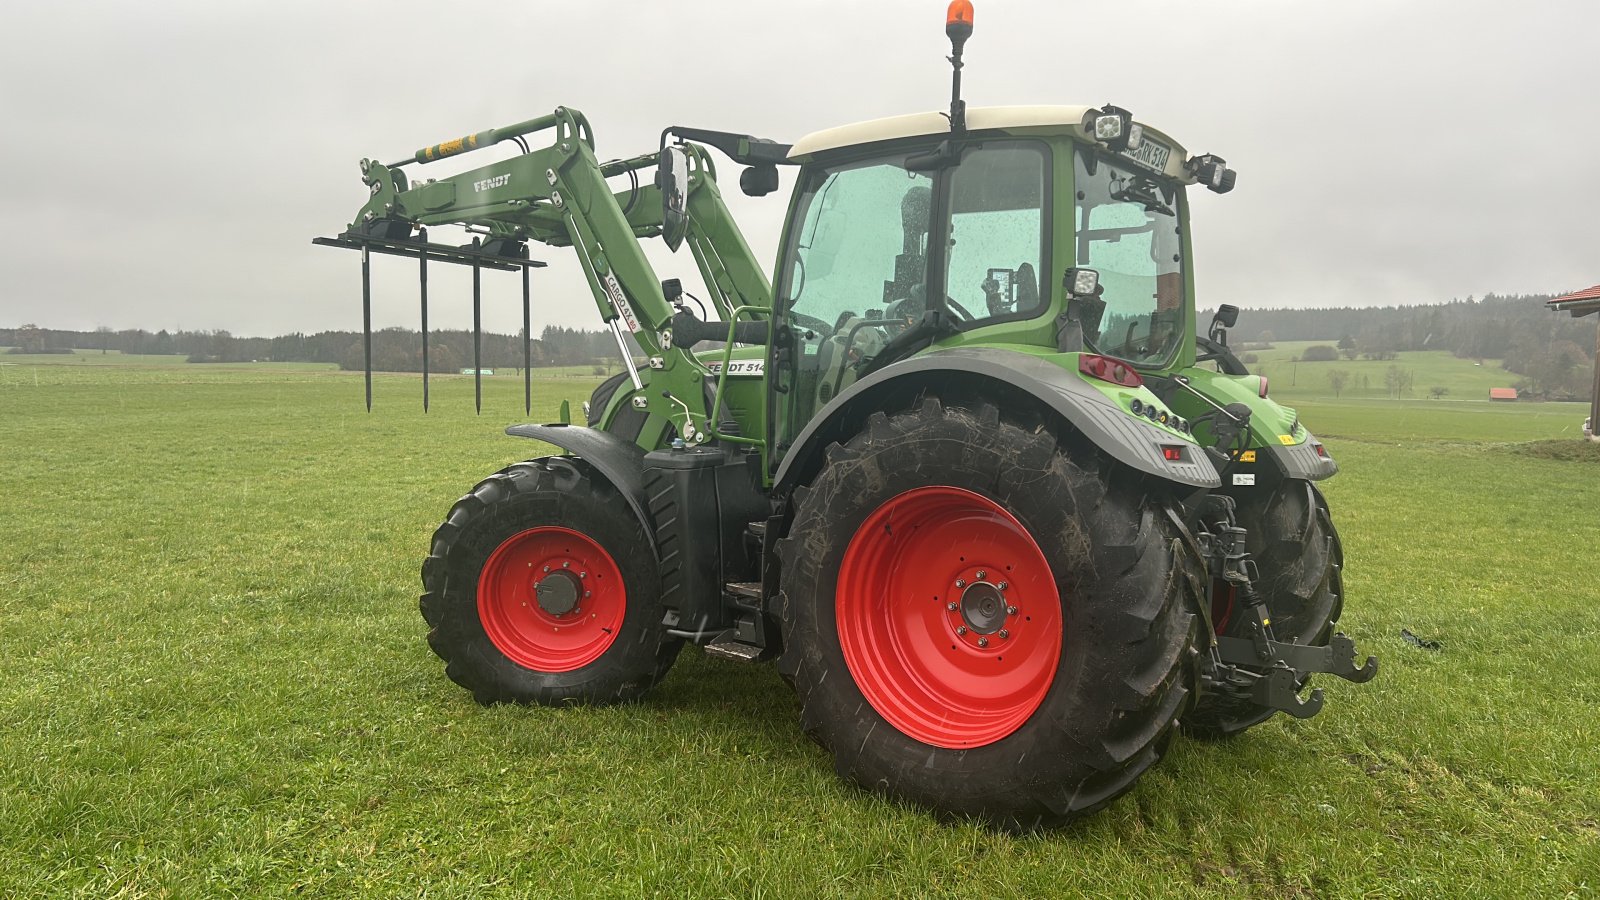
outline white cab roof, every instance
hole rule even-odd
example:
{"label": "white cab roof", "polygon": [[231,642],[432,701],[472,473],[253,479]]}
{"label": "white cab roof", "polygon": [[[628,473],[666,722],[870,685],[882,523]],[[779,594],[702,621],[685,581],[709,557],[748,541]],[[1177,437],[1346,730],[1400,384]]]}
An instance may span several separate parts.
{"label": "white cab roof", "polygon": [[[788,158],[797,159],[824,151],[899,138],[949,133],[949,120],[939,112],[924,112],[866,121],[818,131],[804,136],[792,146]],[[1030,129],[1057,131],[1069,130],[1082,134],[1083,115],[1093,107],[1078,105],[1039,105],[1031,106],[976,107],[967,109],[966,118],[968,131],[995,130],[1015,131]],[[1158,131],[1140,123],[1147,134],[1173,147],[1173,159],[1169,164],[1169,173],[1179,176],[1185,153],[1182,148]]]}
{"label": "white cab roof", "polygon": [[[793,158],[842,147],[906,137],[948,133],[950,126],[946,116],[937,112],[924,112],[884,118],[840,126],[808,134],[793,145],[789,155]],[[968,130],[1079,127],[1088,106],[1010,106],[968,108],[966,116]]]}

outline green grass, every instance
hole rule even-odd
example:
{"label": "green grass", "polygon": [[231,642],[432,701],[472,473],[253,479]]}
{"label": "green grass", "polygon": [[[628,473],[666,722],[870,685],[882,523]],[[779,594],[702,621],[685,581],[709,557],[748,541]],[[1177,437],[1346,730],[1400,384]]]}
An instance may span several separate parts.
{"label": "green grass", "polygon": [[1268,375],[1272,392],[1287,397],[1314,396],[1334,396],[1327,374],[1333,371],[1344,371],[1349,379],[1340,394],[1341,399],[1391,399],[1385,376],[1392,366],[1411,374],[1412,386],[1399,399],[1432,398],[1431,389],[1436,386],[1447,389],[1442,401],[1487,401],[1490,388],[1514,387],[1524,376],[1504,370],[1499,359],[1476,360],[1459,358],[1446,351],[1411,351],[1399,353],[1394,360],[1340,360],[1324,362],[1304,362],[1299,360],[1306,348],[1317,345],[1333,346],[1335,341],[1301,341],[1297,342],[1278,342],[1269,350],[1251,351],[1259,360],[1249,365],[1253,373]]}
{"label": "green grass", "polygon": [[[1384,662],[1371,685],[1327,684],[1328,710],[1306,723],[1276,719],[1228,743],[1176,742],[1168,758],[1108,810],[1061,833],[1016,837],[937,820],[843,786],[823,753],[800,736],[793,698],[771,667],[744,667],[689,651],[646,702],[613,710],[481,708],[449,681],[421,638],[417,569],[432,529],[452,501],[482,475],[541,449],[498,432],[522,416],[520,378],[488,379],[484,416],[472,416],[471,378],[437,378],[433,413],[423,417],[416,377],[379,376],[374,413],[362,410],[360,374],[271,366],[97,365],[72,361],[0,368],[0,758],[0,895],[159,896],[1094,896],[1594,896],[1600,884],[1600,594],[1593,560],[1600,541],[1600,460],[1546,457],[1577,406],[1338,400],[1285,392],[1345,468],[1326,488],[1349,553],[1346,630]],[[533,420],[551,419],[560,399],[582,400],[598,377],[540,378]],[[1407,646],[1400,628],[1444,642],[1440,653]]]}

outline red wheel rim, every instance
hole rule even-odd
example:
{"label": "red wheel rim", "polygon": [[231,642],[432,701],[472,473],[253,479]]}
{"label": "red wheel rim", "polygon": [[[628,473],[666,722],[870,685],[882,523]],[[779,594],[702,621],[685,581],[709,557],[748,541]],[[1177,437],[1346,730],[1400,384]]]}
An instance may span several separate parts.
{"label": "red wheel rim", "polygon": [[489,639],[506,657],[524,668],[547,672],[564,672],[580,668],[599,658],[614,642],[624,617],[626,593],[621,573],[612,557],[592,538],[571,529],[549,526],[525,530],[503,541],[490,556],[479,579],[477,598],[480,620]]}
{"label": "red wheel rim", "polygon": [[980,494],[947,485],[910,489],[882,504],[859,528],[845,551],[835,595],[838,631],[845,662],[869,704],[892,725],[915,740],[949,749],[971,748],[995,742],[1014,732],[1036,712],[1053,682],[1062,649],[1062,607],[1049,564],[1025,527],[1005,509]]}

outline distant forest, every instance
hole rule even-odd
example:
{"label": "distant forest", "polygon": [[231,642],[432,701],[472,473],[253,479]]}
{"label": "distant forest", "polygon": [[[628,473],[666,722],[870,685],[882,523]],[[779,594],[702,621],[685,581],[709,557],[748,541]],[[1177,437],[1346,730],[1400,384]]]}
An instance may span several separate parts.
{"label": "distant forest", "polygon": [[[1314,309],[1243,309],[1229,339],[1236,349],[1279,341],[1327,341],[1328,347],[1312,347],[1306,352],[1327,359],[1330,351],[1345,358],[1391,359],[1400,351],[1448,351],[1461,358],[1500,360],[1503,368],[1524,377],[1518,387],[1532,396],[1553,399],[1588,399],[1592,394],[1597,316],[1578,318],[1546,309],[1550,295],[1490,295],[1434,305]],[[1211,309],[1199,314],[1202,330],[1211,319]]]}
{"label": "distant forest", "polygon": [[[1433,305],[1316,309],[1243,309],[1230,340],[1238,350],[1279,341],[1325,341],[1327,346],[1309,348],[1325,359],[1331,353],[1349,358],[1391,359],[1401,351],[1441,350],[1476,360],[1501,360],[1503,368],[1524,377],[1518,386],[1534,396],[1556,399],[1587,399],[1592,391],[1597,317],[1575,318],[1545,309],[1546,295],[1486,296]],[[0,344],[24,353],[68,352],[72,349],[114,351],[131,354],[177,354],[193,362],[295,361],[333,363],[350,370],[362,368],[362,335],[358,332],[330,331],[265,338],[235,336],[227,332],[121,330],[71,331],[27,326],[0,329]],[[530,344],[533,366],[599,365],[615,360],[616,344],[610,333],[547,326]],[[373,333],[373,365],[380,371],[413,372],[422,369],[420,333],[392,327]],[[471,366],[473,355],[470,331],[430,331],[430,369],[446,373]],[[485,333],[482,337],[482,365],[486,368],[521,369],[525,353],[520,335]],[[1202,330],[1212,317],[1209,309],[1198,314]]]}
{"label": "distant forest", "polygon": [[[361,332],[328,331],[311,334],[296,333],[268,338],[235,336],[226,331],[115,330],[104,328],[91,332],[44,329],[30,324],[13,329],[0,328],[0,346],[11,346],[16,353],[69,353],[72,349],[114,351],[130,354],[182,355],[193,363],[270,361],[331,363],[350,370],[363,369],[363,340]],[[587,331],[548,326],[532,341],[529,350],[533,367],[600,364],[617,359],[616,341],[609,331]],[[386,328],[373,332],[373,366],[377,371],[422,372],[421,332],[400,328]],[[434,372],[450,372],[473,366],[473,340],[471,331],[429,330],[429,369]],[[525,364],[522,336],[484,332],[481,341],[481,366],[486,369],[519,369]]]}

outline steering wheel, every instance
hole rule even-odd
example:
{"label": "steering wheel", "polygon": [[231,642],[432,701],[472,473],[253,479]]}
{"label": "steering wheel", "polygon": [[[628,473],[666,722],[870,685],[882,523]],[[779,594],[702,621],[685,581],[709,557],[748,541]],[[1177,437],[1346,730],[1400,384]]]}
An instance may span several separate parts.
{"label": "steering wheel", "polygon": [[969,322],[973,321],[977,318],[968,310],[953,298],[946,295],[946,301],[947,307],[960,315],[960,321]]}

